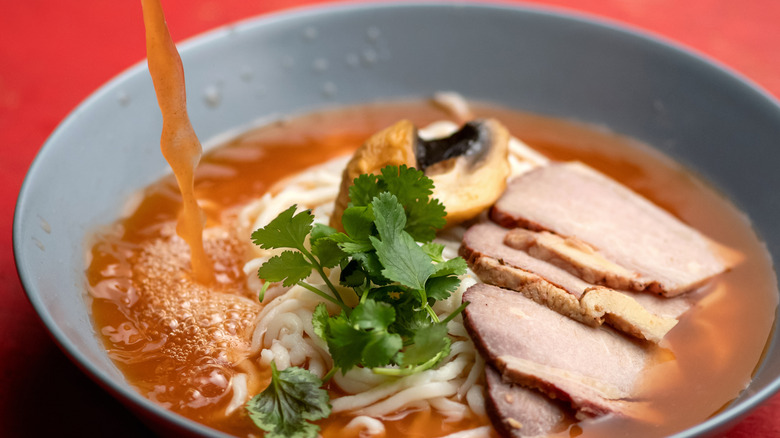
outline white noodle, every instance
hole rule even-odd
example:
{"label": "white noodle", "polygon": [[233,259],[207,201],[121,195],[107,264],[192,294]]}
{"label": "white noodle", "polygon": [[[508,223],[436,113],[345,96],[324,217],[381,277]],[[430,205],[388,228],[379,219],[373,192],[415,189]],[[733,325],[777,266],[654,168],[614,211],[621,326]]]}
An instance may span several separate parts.
{"label": "white noodle", "polygon": [[314,357],[310,357],[308,362],[307,369],[313,374],[322,379],[325,375],[330,367],[330,365],[326,366],[323,360]]}
{"label": "white noodle", "polygon": [[437,397],[453,395],[457,390],[457,385],[451,382],[432,382],[406,389],[396,393],[384,400],[356,411],[361,414],[377,417],[381,417],[388,413],[393,413],[405,408],[411,403],[424,400],[427,401]]}
{"label": "white noodle", "polygon": [[466,399],[471,410],[477,415],[482,417],[486,416],[485,400],[484,395],[484,389],[482,385],[474,384],[468,391],[466,395]]}
{"label": "white noodle", "polygon": [[[351,395],[341,397],[332,401],[333,412],[351,411],[365,408],[379,402],[385,398],[408,388],[417,387],[427,382],[448,382],[458,377],[471,361],[464,357],[458,357],[433,370],[427,370],[420,373],[391,380],[386,380],[373,388]],[[421,399],[436,397],[432,394],[431,397],[424,397]]]}
{"label": "white noodle", "polygon": [[265,337],[266,343],[262,344],[263,339],[269,324],[273,322],[275,318],[279,315],[296,310],[299,306],[299,302],[293,298],[283,299],[278,297],[265,306],[257,318],[258,322],[255,327],[250,348],[251,353],[256,353],[261,347],[269,347],[273,337]]}
{"label": "white noodle", "polygon": [[354,418],[343,428],[343,432],[352,433],[357,432],[357,437],[364,438],[384,437],[386,433],[384,424],[381,421],[371,417],[362,415]]}
{"label": "white noodle", "polygon": [[266,366],[270,366],[270,362],[273,361],[276,365],[278,369],[282,370],[287,368],[292,365],[290,361],[289,351],[281,345],[278,340],[273,340],[270,348],[263,351],[270,351],[271,355],[268,358],[266,363],[263,364]]}
{"label": "white noodle", "polygon": [[439,397],[430,400],[430,404],[445,417],[445,421],[452,422],[460,421],[469,415],[469,406],[462,403],[451,400],[445,397]]}
{"label": "white noodle", "polygon": [[492,436],[491,434],[492,428],[489,426],[483,426],[477,428],[461,431],[448,435],[442,438],[487,438]]}
{"label": "white noodle", "polygon": [[474,363],[466,379],[463,384],[458,391],[458,396],[462,398],[475,384],[484,372],[484,360],[480,354],[476,354],[474,357]]}
{"label": "white noodle", "polygon": [[233,395],[230,402],[226,408],[225,413],[226,415],[230,415],[237,409],[243,406],[243,405],[248,398],[247,379],[247,374],[241,373],[236,375],[232,378],[230,383],[233,393]]}
{"label": "white noodle", "polygon": [[[267,327],[267,337],[274,338],[280,338],[289,334],[296,334],[301,335],[303,331],[302,321],[295,313],[289,312],[281,314],[269,323]],[[286,344],[284,345],[290,347],[291,345]]]}
{"label": "white noodle", "polygon": [[370,369],[362,368],[353,368],[344,375],[339,371],[332,377],[339,387],[350,394],[357,394],[366,392],[373,389],[386,382],[395,381],[391,377],[373,373]]}

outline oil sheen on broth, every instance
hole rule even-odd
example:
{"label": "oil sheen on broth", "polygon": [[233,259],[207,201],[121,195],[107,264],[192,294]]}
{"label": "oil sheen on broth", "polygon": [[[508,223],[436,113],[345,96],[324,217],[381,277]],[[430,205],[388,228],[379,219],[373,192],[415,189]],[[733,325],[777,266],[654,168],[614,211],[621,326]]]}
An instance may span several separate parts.
{"label": "oil sheen on broth", "polygon": [[[773,321],[778,294],[770,259],[741,214],[729,202],[676,163],[643,144],[591,126],[483,105],[471,107],[476,117],[495,117],[507,126],[512,134],[556,161],[578,159],[621,182],[719,242],[744,253],[744,262],[705,286],[712,290],[668,335],[663,344],[671,353],[659,354],[659,363],[645,376],[641,394],[658,417],[650,421],[611,418],[606,421],[582,422],[570,428],[563,436],[661,436],[692,426],[717,412],[744,389],[762,355]],[[186,336],[161,336],[155,327],[139,327],[139,321],[154,320],[154,299],[143,293],[153,275],[146,276],[136,268],[142,260],[141,248],[144,243],[172,233],[182,199],[171,176],[147,188],[134,212],[96,236],[87,273],[91,293],[94,322],[112,359],[140,393],[183,415],[223,431],[242,436],[260,433],[241,409],[227,418],[223,413],[231,398],[223,383],[234,374],[251,365],[244,361],[232,370],[196,354],[229,354],[219,331],[198,334],[197,346]],[[237,207],[261,195],[276,182],[307,167],[354,150],[373,133],[405,117],[420,127],[449,115],[424,100],[339,108],[285,120],[253,130],[206,154],[195,176],[195,192],[205,210],[208,226],[233,221]],[[229,296],[251,297],[241,270],[250,236],[224,236],[217,248],[207,248],[214,256],[216,283],[210,287],[226,297],[204,305],[239,329],[249,323],[256,310]],[[439,414],[423,411],[386,422],[387,436],[437,436],[490,423],[486,418],[469,418],[457,423],[446,423]],[[319,422],[325,437],[344,437],[342,429],[351,418],[336,414]],[[180,253],[171,253],[171,266],[187,262],[186,246]],[[154,283],[154,287],[182,288],[181,280]],[[248,382],[251,395],[263,389],[267,381]],[[177,324],[176,315],[158,315],[160,324]],[[188,403],[194,390],[200,392],[199,403]],[[181,299],[197,299],[190,290]]]}

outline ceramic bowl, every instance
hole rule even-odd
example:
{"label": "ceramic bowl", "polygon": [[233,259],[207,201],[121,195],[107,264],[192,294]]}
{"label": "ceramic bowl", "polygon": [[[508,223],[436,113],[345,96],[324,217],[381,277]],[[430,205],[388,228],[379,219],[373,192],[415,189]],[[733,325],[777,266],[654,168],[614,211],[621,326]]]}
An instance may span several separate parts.
{"label": "ceramic bowl", "polygon": [[[187,77],[190,117],[202,140],[266,118],[344,104],[427,96],[439,90],[456,90],[470,100],[490,101],[513,108],[597,124],[649,143],[704,176],[747,214],[775,260],[780,258],[780,199],[775,192],[780,186],[780,106],[771,97],[737,74],[669,42],[602,21],[538,9],[470,4],[371,4],[307,9],[261,17],[221,28],[183,44],[181,52]],[[19,274],[31,302],[58,343],[88,374],[160,432],[181,435],[211,436],[219,433],[159,407],[133,390],[109,359],[94,330],[85,300],[85,237],[91,230],[116,220],[127,197],[169,172],[159,150],[161,120],[147,68],[144,62],[120,75],[88,98],[53,133],[33,163],[20,194],[14,221],[14,247]],[[776,325],[772,341],[750,387],[723,411],[678,436],[699,436],[725,429],[780,388],[780,353]]]}

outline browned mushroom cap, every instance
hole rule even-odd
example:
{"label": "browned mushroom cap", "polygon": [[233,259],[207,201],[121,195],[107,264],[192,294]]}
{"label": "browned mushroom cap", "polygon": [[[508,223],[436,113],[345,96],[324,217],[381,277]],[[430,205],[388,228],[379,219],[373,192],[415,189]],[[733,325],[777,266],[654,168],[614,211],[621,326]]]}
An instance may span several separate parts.
{"label": "browned mushroom cap", "polygon": [[330,219],[330,226],[342,231],[341,219],[343,212],[347,207],[349,202],[349,188],[357,177],[363,174],[379,174],[381,169],[388,165],[400,166],[404,164],[410,167],[415,167],[416,163],[414,147],[418,137],[416,127],[409,120],[401,120],[394,125],[375,134],[366,141],[354,154],[344,170],[339,193],[336,199],[333,213]]}
{"label": "browned mushroom cap", "polygon": [[447,227],[474,217],[494,203],[504,191],[509,173],[508,152],[509,134],[505,127],[493,119],[470,121],[449,137],[427,141],[420,139],[413,124],[407,120],[403,120],[373,136],[356,151],[343,173],[341,185],[329,225],[341,230],[341,217],[349,201],[349,188],[355,178],[364,173],[378,174],[383,167],[390,165],[415,167],[421,170],[434,181],[435,187],[433,195],[443,203],[447,212]]}

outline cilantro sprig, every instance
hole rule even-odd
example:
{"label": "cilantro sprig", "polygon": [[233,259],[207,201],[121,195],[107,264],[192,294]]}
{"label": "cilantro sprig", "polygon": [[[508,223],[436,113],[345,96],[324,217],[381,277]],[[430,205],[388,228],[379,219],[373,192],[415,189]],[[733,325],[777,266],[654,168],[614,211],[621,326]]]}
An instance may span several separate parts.
{"label": "cilantro sprig", "polygon": [[[403,166],[387,166],[377,175],[360,175],[349,189],[350,201],[342,216],[342,232],[323,224],[314,224],[313,214],[307,209],[296,214],[296,206],[290,207],[267,225],[252,233],[252,241],[263,249],[285,249],[282,253],[270,259],[258,269],[258,276],[267,283],[280,282],[285,286],[300,285],[341,308],[339,313],[331,316],[323,303],[316,307],[312,321],[316,334],[326,341],[336,369],[344,373],[356,366],[371,368],[375,373],[394,376],[408,375],[434,367],[449,354],[451,342],[445,325],[464,309],[465,304],[441,320],[432,307],[436,301],[447,299],[460,285],[460,277],[468,267],[462,258],[446,260],[442,257],[443,246],[432,242],[438,229],[445,225],[445,207],[432,196],[434,185],[420,170]],[[340,268],[339,283],[343,290],[352,290],[359,300],[354,308],[346,304],[340,292],[330,280],[325,270]],[[324,288],[320,289],[307,281],[314,271],[324,281]]]}
{"label": "cilantro sprig", "polygon": [[[350,310],[325,273],[324,268],[336,266],[345,254],[334,244],[317,244],[319,240],[327,237],[328,230],[318,229],[317,235],[312,237],[311,252],[305,245],[306,239],[312,232],[313,216],[309,210],[295,214],[297,206],[293,205],[273,219],[268,225],[253,232],[251,238],[253,243],[264,249],[292,249],[296,251],[284,251],[279,255],[271,258],[258,269],[258,276],[268,282],[282,282],[284,286],[301,285],[327,300],[335,303],[345,310]],[[312,270],[317,271],[326,284],[333,293],[330,295],[303,281],[311,275]]]}
{"label": "cilantro sprig", "polygon": [[246,405],[250,417],[258,427],[265,431],[265,438],[308,438],[316,436],[320,427],[309,422],[329,416],[331,411],[327,390],[321,389],[322,381],[307,370],[295,367],[290,367],[278,372],[274,362],[271,362],[272,377],[269,385],[264,391],[253,398]]}

